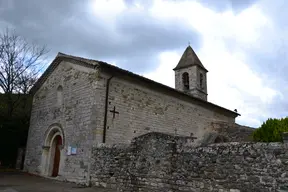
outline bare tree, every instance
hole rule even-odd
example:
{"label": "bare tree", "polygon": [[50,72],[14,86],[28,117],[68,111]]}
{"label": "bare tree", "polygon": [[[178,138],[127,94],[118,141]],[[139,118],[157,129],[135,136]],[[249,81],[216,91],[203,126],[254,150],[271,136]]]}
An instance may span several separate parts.
{"label": "bare tree", "polygon": [[38,75],[41,70],[43,58],[48,52],[45,46],[39,46],[33,43],[28,42],[27,40],[20,36],[16,34],[14,30],[10,30],[7,28],[1,33],[0,31],[0,92],[3,92],[7,97],[8,111],[8,115],[12,115],[13,110],[17,102],[17,98],[11,98],[16,94],[26,94],[37,79]]}

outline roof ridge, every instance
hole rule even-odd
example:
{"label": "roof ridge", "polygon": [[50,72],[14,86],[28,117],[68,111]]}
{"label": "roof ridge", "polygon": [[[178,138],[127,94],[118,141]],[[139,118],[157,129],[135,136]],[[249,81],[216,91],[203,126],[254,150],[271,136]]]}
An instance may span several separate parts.
{"label": "roof ridge", "polygon": [[45,71],[32,88],[31,91],[35,93],[35,92],[41,85],[49,75],[51,73],[52,73],[56,66],[64,59],[72,59],[80,61],[92,66],[96,64],[96,63],[101,66],[101,67],[106,68],[109,70],[115,70],[118,72],[123,73],[127,75],[132,75],[132,76],[140,78],[145,81],[149,83],[152,83],[158,86],[160,86],[167,89],[171,91],[172,90],[175,92],[180,93],[189,97],[189,98],[193,98],[195,101],[199,101],[199,102],[208,104],[236,115],[240,115],[240,114],[225,108],[201,99],[194,97],[169,86],[163,84],[148,78],[144,76],[127,70],[102,61],[90,59],[87,58],[70,55],[65,54],[60,52],[58,52],[57,56],[47,69]]}

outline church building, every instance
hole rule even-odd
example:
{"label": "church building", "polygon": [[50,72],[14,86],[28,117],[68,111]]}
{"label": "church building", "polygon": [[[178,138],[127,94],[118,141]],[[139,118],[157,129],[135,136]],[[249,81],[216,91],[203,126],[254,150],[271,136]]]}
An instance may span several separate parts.
{"label": "church building", "polygon": [[86,181],[90,171],[91,154],[92,147],[103,143],[110,144],[122,143],[127,144],[134,138],[149,132],[159,132],[197,138],[196,143],[201,141],[205,133],[209,132],[209,126],[215,121],[235,123],[235,118],[240,114],[209,102],[208,103],[207,82],[207,70],[201,62],[192,48],[188,45],[179,62],[174,69],[175,75],[175,89],[144,77],[104,62],[59,53],[31,90],[33,101],[24,167],[28,172],[44,176],[80,182]]}

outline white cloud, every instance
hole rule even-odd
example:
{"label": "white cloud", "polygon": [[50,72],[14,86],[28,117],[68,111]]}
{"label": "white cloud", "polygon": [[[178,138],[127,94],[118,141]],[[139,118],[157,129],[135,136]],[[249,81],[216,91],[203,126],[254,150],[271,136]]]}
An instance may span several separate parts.
{"label": "white cloud", "polygon": [[[270,87],[268,83],[251,69],[242,48],[253,46],[256,48],[262,48],[262,44],[258,43],[259,39],[263,38],[263,34],[268,32],[273,33],[273,23],[263,13],[260,7],[256,4],[248,8],[237,14],[230,10],[220,13],[203,6],[199,2],[190,0],[176,1],[154,0],[150,7],[144,6],[140,3],[136,3],[132,6],[127,7],[123,0],[93,0],[90,9],[91,13],[96,19],[100,19],[106,22],[105,27],[110,26],[108,27],[114,34],[116,31],[114,27],[118,16],[129,13],[129,15],[145,13],[144,15],[151,16],[160,22],[177,21],[187,25],[191,30],[191,35],[193,30],[198,31],[202,36],[202,45],[201,49],[197,51],[200,59],[209,71],[208,76],[208,99],[209,101],[232,110],[236,108],[242,116],[238,118],[237,122],[243,124],[254,126],[260,126],[259,116],[268,118],[269,113],[268,109],[265,105],[269,104],[275,97],[281,95],[278,91]],[[177,64],[182,54],[182,52],[164,52],[159,55],[160,64],[156,70],[143,74],[144,76],[174,88],[174,71],[172,70]],[[228,47],[226,42],[232,39],[236,46],[232,49]],[[183,42],[183,51],[185,48],[185,42]],[[193,41],[191,45],[193,48]]]}
{"label": "white cloud", "polygon": [[[271,26],[271,21],[264,15],[259,7],[255,5],[247,9],[236,15],[232,11],[228,11],[221,13],[217,13],[203,6],[199,3],[195,1],[187,1],[175,2],[160,0],[155,0],[153,6],[149,11],[157,19],[173,20],[186,21],[187,25],[201,33],[203,40],[203,44],[198,54],[205,67],[209,70],[208,77],[208,97],[209,101],[232,110],[236,108],[242,115],[236,122],[252,126],[258,126],[262,123],[258,120],[260,115],[264,116],[269,114],[265,106],[276,96],[280,94],[279,92],[265,84],[264,80],[251,70],[241,49],[236,49],[237,52],[228,49],[224,43],[228,38],[236,39],[239,44],[248,46],[256,43],[264,29]],[[174,87],[174,74],[172,70],[180,59],[182,53],[166,52],[159,55],[161,63],[155,71],[145,74],[145,76],[152,79],[167,85]],[[183,46],[183,52],[185,47]]]}
{"label": "white cloud", "polygon": [[174,88],[175,83],[174,72],[172,69],[176,66],[179,60],[179,54],[175,52],[164,52],[159,55],[160,64],[156,70],[142,75],[145,76],[145,77],[161,83],[163,84]]}
{"label": "white cloud", "polygon": [[126,9],[126,5],[124,1],[123,3],[123,0],[92,0],[90,5],[90,11],[97,17],[102,19],[103,20],[109,21],[113,20]]}

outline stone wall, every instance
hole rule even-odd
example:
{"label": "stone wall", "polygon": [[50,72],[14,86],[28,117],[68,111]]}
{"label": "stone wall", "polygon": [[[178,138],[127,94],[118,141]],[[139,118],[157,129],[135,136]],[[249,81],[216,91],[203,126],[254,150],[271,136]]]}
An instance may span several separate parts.
{"label": "stone wall", "polygon": [[201,143],[198,144],[205,145],[214,143],[233,142],[248,142],[253,141],[252,134],[257,129],[246,126],[238,125],[240,124],[226,122],[220,121],[213,121],[215,122],[211,122],[211,123],[207,129],[207,131],[203,137]]}
{"label": "stone wall", "polygon": [[226,139],[226,142],[235,142],[248,141],[252,141],[252,136],[253,132],[257,129],[246,126],[243,126],[235,123],[219,122],[213,122],[211,123],[212,129],[212,131],[216,131]]}
{"label": "stone wall", "polygon": [[[140,82],[135,81],[117,77],[114,77],[110,82],[108,107],[106,141],[108,143],[128,143],[135,137],[151,132],[162,132],[177,135],[188,136],[192,135],[200,139],[202,138],[210,126],[211,122],[218,120],[227,122],[234,123],[235,119],[224,114],[218,111],[193,102],[188,102],[184,99],[166,94],[165,92],[148,87]],[[104,114],[105,102],[105,94],[102,94],[102,98],[99,98],[98,112]],[[104,116],[97,116],[99,117],[97,125],[102,129],[104,120]],[[103,75],[102,83],[105,87],[107,78]],[[113,116],[114,106],[117,113]]]}
{"label": "stone wall", "polygon": [[[184,72],[187,72],[189,75],[189,82],[190,90],[187,92],[192,95],[194,95],[193,96],[204,100],[207,101],[207,75],[205,71],[196,65],[187,68],[177,69],[175,72],[175,89],[183,91],[183,82],[182,76]],[[200,86],[200,72],[203,76],[203,82],[202,89]]]}
{"label": "stone wall", "polygon": [[[97,69],[73,64],[77,61],[62,61],[34,95],[30,123],[25,162],[25,170],[34,173],[47,176],[51,176],[51,169],[53,161],[52,141],[47,143],[48,138],[52,140],[49,135],[50,131],[57,127],[63,138],[63,144],[61,148],[61,160],[59,168],[59,178],[82,183],[89,181],[90,176],[91,148],[99,143],[103,142],[104,134],[108,144],[119,143],[129,143],[134,138],[150,132],[159,132],[168,133],[173,135],[190,136],[196,137],[201,140],[203,136],[209,129],[211,122],[218,120],[234,123],[235,119],[233,114],[214,106],[187,97],[172,91],[166,93],[164,89],[159,90],[150,84],[148,85],[136,79],[129,79],[129,77],[115,77],[111,80],[109,90],[107,118],[107,123],[104,129],[105,119],[105,109],[107,80],[111,75]],[[68,149],[68,145],[77,149],[77,153],[73,155],[67,155]],[[112,114],[113,110],[117,114]]]}
{"label": "stone wall", "polygon": [[15,168],[18,169],[23,169],[23,166],[25,154],[25,148],[18,148],[17,155],[16,163]]}
{"label": "stone wall", "polygon": [[[51,176],[51,169],[53,160],[49,159],[49,155],[51,150],[50,146],[44,146],[47,139],[47,134],[51,128],[56,127],[63,131],[62,136],[63,143],[61,153],[61,159],[59,171],[59,176],[71,181],[80,182],[86,182],[88,175],[89,158],[91,151],[91,144],[94,140],[95,127],[93,123],[96,118],[96,114],[93,110],[95,105],[95,98],[97,90],[92,83],[94,79],[95,71],[88,68],[66,62],[62,62],[48,78],[34,96],[31,116],[30,121],[30,125],[25,162],[25,171],[46,176]],[[68,146],[77,147],[77,155],[66,155]],[[59,96],[58,91],[59,86],[62,86],[62,92]]]}
{"label": "stone wall", "polygon": [[150,133],[139,137],[134,140],[131,145],[104,145],[93,148],[93,160],[91,168],[91,179],[92,185],[102,186],[114,189],[133,192],[140,191],[195,191],[203,192],[207,191],[238,192],[270,192],[275,191],[285,184],[288,184],[288,160],[287,145],[280,143],[231,143],[213,144],[203,147],[191,147],[193,143],[193,138],[185,137],[176,137],[160,133]]}

